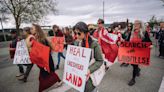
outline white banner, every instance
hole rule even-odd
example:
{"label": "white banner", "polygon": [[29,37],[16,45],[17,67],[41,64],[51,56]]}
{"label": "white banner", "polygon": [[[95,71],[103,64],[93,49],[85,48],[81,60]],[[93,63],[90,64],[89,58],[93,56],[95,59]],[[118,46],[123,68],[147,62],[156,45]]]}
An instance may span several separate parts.
{"label": "white banner", "polygon": [[91,49],[87,48],[80,47],[69,45],[68,46],[68,47],[66,55],[64,70],[63,81],[67,84],[79,91],[82,92],[84,92],[86,81],[86,75],[88,70],[90,57],[91,53]]}
{"label": "white banner", "polygon": [[13,65],[14,64],[31,64],[31,60],[30,59],[28,50],[26,45],[25,40],[20,40],[22,41],[17,42],[16,51],[14,57]]}

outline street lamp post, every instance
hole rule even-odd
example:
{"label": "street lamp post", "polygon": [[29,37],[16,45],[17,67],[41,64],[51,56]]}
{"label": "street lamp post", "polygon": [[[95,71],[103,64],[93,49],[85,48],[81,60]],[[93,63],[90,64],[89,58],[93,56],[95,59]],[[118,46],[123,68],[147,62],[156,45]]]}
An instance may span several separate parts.
{"label": "street lamp post", "polygon": [[2,18],[0,18],[1,25],[4,38],[5,41],[7,41],[4,30],[2,20],[3,22],[3,15]]}
{"label": "street lamp post", "polygon": [[104,19],[104,4],[105,6],[104,0],[103,1],[103,21]]}

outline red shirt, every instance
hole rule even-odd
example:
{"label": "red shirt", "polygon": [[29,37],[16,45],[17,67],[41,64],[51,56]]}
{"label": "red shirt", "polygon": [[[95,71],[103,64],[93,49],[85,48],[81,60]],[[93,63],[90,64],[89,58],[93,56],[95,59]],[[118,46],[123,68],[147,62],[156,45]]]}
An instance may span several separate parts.
{"label": "red shirt", "polygon": [[58,37],[63,37],[64,36],[62,32],[60,30],[56,32],[55,31],[55,36]]}

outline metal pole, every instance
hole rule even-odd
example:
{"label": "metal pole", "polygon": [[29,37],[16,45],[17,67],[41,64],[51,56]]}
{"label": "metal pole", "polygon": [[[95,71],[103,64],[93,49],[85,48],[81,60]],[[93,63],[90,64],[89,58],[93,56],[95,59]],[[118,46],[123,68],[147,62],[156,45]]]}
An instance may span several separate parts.
{"label": "metal pole", "polygon": [[104,19],[104,3],[105,5],[104,0],[103,1],[103,21]]}
{"label": "metal pole", "polygon": [[3,34],[4,36],[4,40],[7,41],[4,30],[2,20],[2,18],[0,18],[1,25]]}

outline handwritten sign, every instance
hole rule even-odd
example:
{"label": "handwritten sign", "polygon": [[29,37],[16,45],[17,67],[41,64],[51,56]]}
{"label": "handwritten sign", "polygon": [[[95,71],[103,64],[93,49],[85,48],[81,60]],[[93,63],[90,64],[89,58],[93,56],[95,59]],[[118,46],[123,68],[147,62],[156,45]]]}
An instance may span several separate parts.
{"label": "handwritten sign", "polygon": [[118,56],[118,60],[121,62],[132,64],[137,64],[137,65],[139,64],[148,66],[150,63],[150,48],[149,48],[151,44],[150,42],[121,42],[119,49]]}
{"label": "handwritten sign", "polygon": [[22,41],[17,42],[16,51],[14,57],[13,65],[14,64],[31,64],[31,60],[30,59],[28,50],[26,44],[24,40],[20,40]]}
{"label": "handwritten sign", "polygon": [[91,49],[87,48],[80,47],[69,45],[68,46],[68,47],[66,55],[64,70],[63,81],[67,84],[71,86],[77,90],[81,92],[84,92],[86,81],[86,76],[89,65],[89,62],[91,53]]}
{"label": "handwritten sign", "polygon": [[64,37],[53,37],[51,41],[52,41],[53,51],[56,52],[63,52],[64,48]]}

